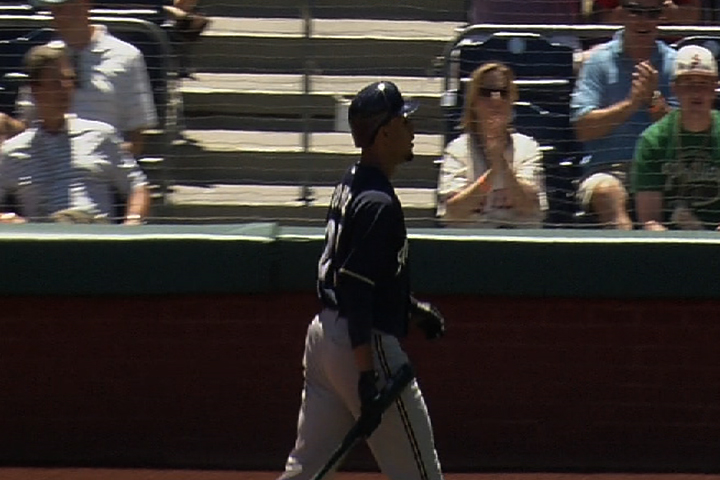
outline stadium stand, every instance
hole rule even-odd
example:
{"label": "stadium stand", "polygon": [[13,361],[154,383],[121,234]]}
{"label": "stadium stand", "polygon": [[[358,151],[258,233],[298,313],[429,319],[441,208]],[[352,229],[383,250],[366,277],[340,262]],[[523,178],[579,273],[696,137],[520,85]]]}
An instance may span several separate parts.
{"label": "stadium stand", "polygon": [[[357,158],[344,119],[349,97],[366,83],[382,78],[393,80],[422,104],[416,116],[415,162],[400,169],[395,182],[412,226],[434,226],[436,162],[446,141],[458,132],[454,127],[462,100],[462,84],[471,63],[483,61],[488,50],[501,52],[514,69],[524,63],[526,70],[517,69],[521,103],[516,106],[516,128],[539,139],[545,150],[551,208],[550,225],[572,220],[574,205],[572,193],[578,151],[566,120],[568,100],[572,85],[572,52],[565,47],[548,44],[542,37],[554,26],[466,26],[466,0],[389,2],[373,0],[352,4],[330,0],[203,0],[200,5],[213,22],[194,47],[195,79],[177,79],[173,53],[160,54],[167,65],[155,67],[162,78],[151,76],[166,122],[155,134],[157,140],[144,167],[163,188],[162,202],[152,210],[153,222],[213,223],[276,220],[289,224],[322,224],[329,193],[341,172]],[[579,25],[567,30],[585,40],[610,37],[617,26]],[[677,36],[719,34],[720,29],[687,28],[671,33]],[[130,12],[102,6],[103,19],[125,23],[122,16]],[[450,65],[461,60],[467,62],[464,74],[449,72]],[[116,33],[120,37],[138,45],[137,32]],[[538,69],[538,48],[549,55]],[[157,28],[157,19],[140,16],[143,20]],[[3,32],[0,42],[18,39]],[[28,14],[20,6],[14,13]]]}
{"label": "stadium stand", "polygon": [[[437,172],[434,163],[442,149],[442,116],[439,105],[442,82],[432,63],[465,22],[465,0],[389,2],[370,0],[361,4],[322,0],[313,1],[285,0],[274,2],[201,0],[201,5],[214,22],[195,47],[196,80],[184,80],[182,88],[186,115],[184,141],[179,142],[171,176],[175,180],[165,212],[167,218],[202,222],[278,218],[289,224],[321,224],[330,189],[343,170],[357,158],[349,133],[341,131],[347,98],[368,83],[382,77],[396,81],[407,94],[415,97],[422,105],[416,116],[416,161],[398,171],[397,183],[402,199],[416,223],[433,224]],[[308,13],[313,18],[307,24],[302,17]],[[308,3],[312,3],[312,12],[305,10]]]}

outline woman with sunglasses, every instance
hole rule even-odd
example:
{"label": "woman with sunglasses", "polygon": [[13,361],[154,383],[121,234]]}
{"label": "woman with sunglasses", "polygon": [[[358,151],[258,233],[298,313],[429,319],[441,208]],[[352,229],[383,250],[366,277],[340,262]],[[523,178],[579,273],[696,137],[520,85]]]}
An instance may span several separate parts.
{"label": "woman with sunglasses", "polygon": [[512,71],[505,65],[498,63],[487,63],[476,69],[468,86],[462,124],[465,132],[447,145],[442,159],[438,190],[438,216],[446,223],[459,226],[490,228],[541,228],[547,206],[542,165],[542,154],[536,141],[532,138],[514,131],[511,122],[513,115],[513,103],[518,96]]}

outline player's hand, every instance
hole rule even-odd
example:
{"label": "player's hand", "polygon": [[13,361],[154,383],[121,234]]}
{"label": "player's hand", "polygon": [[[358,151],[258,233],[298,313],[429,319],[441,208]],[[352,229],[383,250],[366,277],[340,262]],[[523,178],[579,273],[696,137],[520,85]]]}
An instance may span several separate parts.
{"label": "player's hand", "polygon": [[430,340],[440,338],[445,335],[445,321],[438,309],[428,302],[422,302],[412,298],[411,303],[411,319],[425,334],[426,338]]}
{"label": "player's hand", "polygon": [[361,413],[357,424],[361,435],[366,438],[370,436],[379,425],[381,420],[382,415],[377,401],[379,393],[377,386],[378,373],[373,370],[360,371],[358,383],[358,392],[361,404]]}

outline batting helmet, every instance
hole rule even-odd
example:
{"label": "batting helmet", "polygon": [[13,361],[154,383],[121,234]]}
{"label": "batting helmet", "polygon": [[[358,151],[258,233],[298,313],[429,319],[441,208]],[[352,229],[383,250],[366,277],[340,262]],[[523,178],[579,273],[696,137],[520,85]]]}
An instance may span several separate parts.
{"label": "batting helmet", "polygon": [[379,81],[371,84],[362,89],[354,98],[348,110],[348,118],[355,146],[362,148],[372,145],[379,129],[393,118],[400,115],[408,115],[414,112],[418,107],[417,102],[404,100],[398,88],[394,83],[387,81]]}

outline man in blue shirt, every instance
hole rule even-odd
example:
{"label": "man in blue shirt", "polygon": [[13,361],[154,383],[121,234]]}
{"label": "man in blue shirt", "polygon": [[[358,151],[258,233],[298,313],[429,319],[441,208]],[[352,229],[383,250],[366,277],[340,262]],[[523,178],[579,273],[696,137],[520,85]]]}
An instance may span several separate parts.
{"label": "man in blue shirt", "polygon": [[596,214],[601,225],[612,228],[632,229],[632,222],[627,210],[627,175],[635,144],[643,130],[666,114],[670,108],[677,105],[670,88],[676,51],[657,39],[657,28],[662,12],[663,0],[625,0],[620,13],[624,27],[612,40],[601,46],[585,63],[580,73],[571,102],[571,117],[577,137],[583,144],[588,159],[584,164],[585,170],[579,186],[578,196],[584,210]]}

